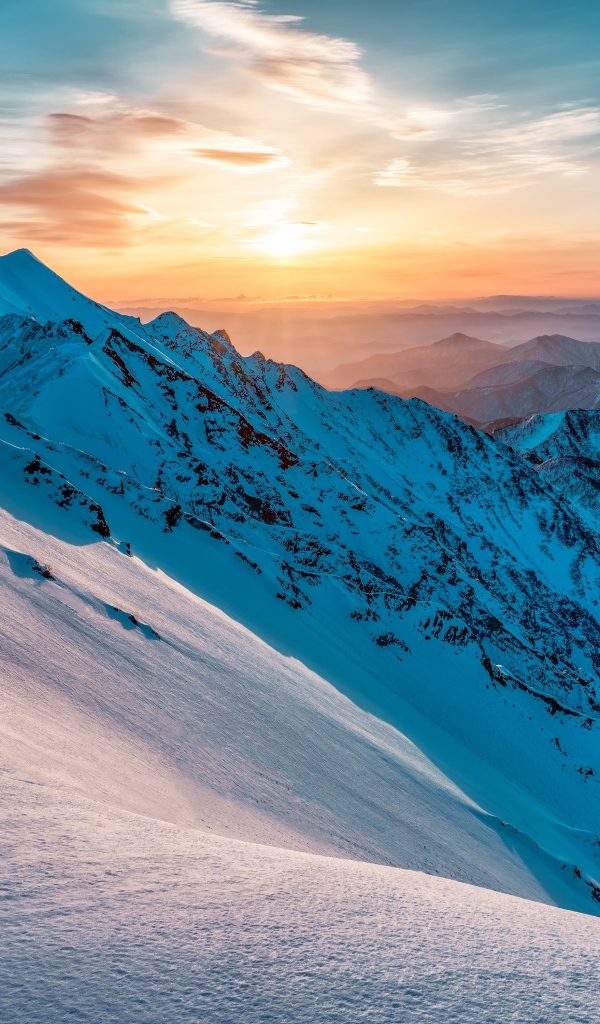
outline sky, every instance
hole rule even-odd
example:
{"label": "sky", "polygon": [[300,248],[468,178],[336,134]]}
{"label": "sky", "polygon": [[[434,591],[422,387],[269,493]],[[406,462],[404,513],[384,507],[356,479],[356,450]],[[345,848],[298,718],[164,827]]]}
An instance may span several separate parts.
{"label": "sky", "polygon": [[290,296],[344,299],[434,299],[507,293],[596,296],[600,293],[600,6],[591,0],[455,0],[330,0],[3,0],[0,9],[0,222],[3,252],[25,245],[78,286],[112,302],[159,298],[206,301],[241,295],[273,301]]}

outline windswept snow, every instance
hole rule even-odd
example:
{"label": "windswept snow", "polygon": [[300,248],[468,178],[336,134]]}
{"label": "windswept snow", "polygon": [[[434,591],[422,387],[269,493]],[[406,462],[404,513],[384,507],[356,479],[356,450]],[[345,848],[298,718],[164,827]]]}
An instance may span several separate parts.
{"label": "windswept snow", "polygon": [[25,777],[7,784],[1,807],[5,891],[0,969],[0,1019],[11,1024],[63,1024],[68,1020],[115,1024],[360,1024],[599,1024],[600,933],[599,920],[419,873],[237,842],[104,807]]}

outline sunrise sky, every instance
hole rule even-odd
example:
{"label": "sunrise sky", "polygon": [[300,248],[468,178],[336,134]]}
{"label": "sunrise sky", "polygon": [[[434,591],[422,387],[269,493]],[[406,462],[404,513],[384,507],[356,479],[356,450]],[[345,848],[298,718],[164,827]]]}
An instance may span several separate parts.
{"label": "sunrise sky", "polygon": [[1,122],[0,133],[0,213],[2,252],[25,245],[78,286],[107,301],[133,301],[153,297],[208,300],[240,294],[271,299],[292,295],[342,298],[441,298],[503,293],[594,295],[600,294],[600,57],[597,46],[600,6],[590,0],[456,0],[343,0],[240,0],[3,0],[0,12]]}

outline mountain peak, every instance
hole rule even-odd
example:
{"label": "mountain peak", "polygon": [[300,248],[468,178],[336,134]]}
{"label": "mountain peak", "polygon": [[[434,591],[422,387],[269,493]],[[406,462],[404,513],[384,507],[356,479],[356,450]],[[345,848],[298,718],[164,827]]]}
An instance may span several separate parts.
{"label": "mountain peak", "polygon": [[433,343],[429,347],[434,349],[450,347],[470,348],[479,349],[491,346],[495,348],[502,348],[494,343],[473,337],[460,332],[456,332],[451,335],[438,341]]}
{"label": "mountain peak", "polygon": [[21,247],[10,252],[0,257],[0,262],[10,264],[22,263],[28,261],[32,261],[43,266],[46,266],[32,251],[25,247]]}
{"label": "mountain peak", "polygon": [[49,322],[58,323],[73,320],[80,322],[89,336],[96,337],[112,327],[127,331],[132,319],[120,316],[87,296],[71,285],[26,248],[20,248],[0,257],[0,316],[11,314],[33,318],[42,325]]}
{"label": "mountain peak", "polygon": [[93,306],[95,304],[70,285],[26,248],[20,248],[0,257],[0,314],[13,313],[31,315],[41,323],[64,320],[79,314],[78,306],[82,304]]}
{"label": "mountain peak", "polygon": [[151,320],[146,326],[153,329],[164,330],[178,330],[185,329],[189,330],[190,325],[177,313],[173,311],[165,311]]}
{"label": "mountain peak", "polygon": [[228,333],[225,329],[218,329],[212,333],[212,337],[216,339],[221,342],[230,346],[232,345],[231,339]]}

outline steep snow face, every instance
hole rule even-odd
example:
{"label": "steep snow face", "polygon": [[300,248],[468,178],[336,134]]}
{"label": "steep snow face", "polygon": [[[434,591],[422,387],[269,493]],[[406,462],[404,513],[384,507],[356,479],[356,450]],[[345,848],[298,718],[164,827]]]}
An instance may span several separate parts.
{"label": "steep snow face", "polygon": [[255,357],[240,358],[224,333],[209,335],[166,313],[144,328],[98,327],[94,311],[80,320],[36,327],[10,318],[0,323],[8,350],[0,383],[1,437],[5,503],[15,513],[77,542],[111,536],[133,545],[134,552],[240,620],[282,653],[297,657],[361,706],[409,735],[460,789],[497,820],[497,826],[541,878],[543,861],[547,891],[563,893],[567,876],[574,892],[564,903],[597,909],[600,851],[598,814],[600,699],[598,679],[600,550],[595,532],[529,464],[503,446],[433,408],[374,392],[328,393],[296,369]]}
{"label": "steep snow face", "polygon": [[521,423],[499,432],[496,437],[504,443],[509,444],[515,451],[536,456],[539,462],[564,456],[593,458],[598,456],[600,449],[600,410],[575,410],[558,412],[553,415],[541,415],[533,416]]}
{"label": "steep snow face", "polygon": [[417,869],[547,902],[579,900],[580,910],[588,905],[566,870],[559,890],[541,857],[520,856],[508,831],[469,799],[402,734],[362,710],[297,661],[281,655],[216,609],[109,542],[83,546],[69,545],[0,513],[0,565],[2,678],[0,726],[3,778],[27,779],[38,788],[57,786],[106,804],[214,834],[300,850]]}

